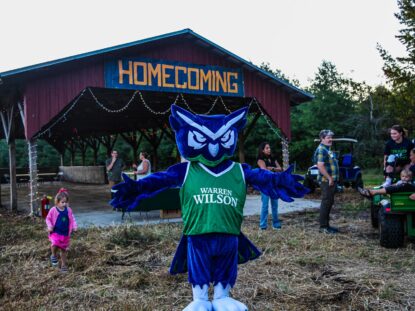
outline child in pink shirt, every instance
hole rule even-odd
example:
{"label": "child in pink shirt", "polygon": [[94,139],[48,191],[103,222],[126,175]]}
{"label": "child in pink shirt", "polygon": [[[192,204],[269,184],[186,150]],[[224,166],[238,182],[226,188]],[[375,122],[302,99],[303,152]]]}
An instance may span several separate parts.
{"label": "child in pink shirt", "polygon": [[67,253],[70,243],[70,236],[72,231],[76,231],[77,225],[71,209],[68,205],[69,199],[69,195],[66,189],[61,188],[58,192],[55,198],[55,206],[51,208],[46,218],[47,229],[49,233],[49,239],[51,242],[51,248],[52,254],[50,258],[52,266],[58,266],[58,260],[57,255],[58,249],[60,250],[61,264],[61,272],[68,272],[67,261]]}

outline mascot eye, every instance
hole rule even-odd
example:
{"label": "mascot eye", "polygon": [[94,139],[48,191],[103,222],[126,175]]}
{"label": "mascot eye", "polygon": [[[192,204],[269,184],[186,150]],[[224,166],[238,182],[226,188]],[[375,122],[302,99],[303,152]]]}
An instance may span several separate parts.
{"label": "mascot eye", "polygon": [[230,130],[224,134],[221,138],[221,144],[224,148],[228,148],[228,149],[234,145],[235,141],[235,135],[233,130]]}
{"label": "mascot eye", "polygon": [[195,149],[199,149],[203,148],[206,144],[206,138],[201,134],[197,132],[193,131],[189,131],[188,134],[188,145],[189,147],[193,147]]}
{"label": "mascot eye", "polygon": [[201,134],[195,131],[194,131],[191,133],[195,136],[194,137],[197,142],[202,143],[206,142],[206,138]]}

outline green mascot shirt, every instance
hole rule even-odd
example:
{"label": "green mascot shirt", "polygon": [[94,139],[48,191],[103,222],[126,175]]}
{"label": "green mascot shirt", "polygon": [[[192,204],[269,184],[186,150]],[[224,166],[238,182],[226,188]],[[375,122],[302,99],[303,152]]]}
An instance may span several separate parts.
{"label": "green mascot shirt", "polygon": [[196,235],[210,233],[225,233],[239,235],[243,218],[243,209],[246,197],[246,188],[243,171],[240,164],[233,162],[231,166],[223,172],[216,174],[208,170],[204,165],[199,162],[189,162],[188,169],[180,194],[184,227],[183,232],[186,235]]}

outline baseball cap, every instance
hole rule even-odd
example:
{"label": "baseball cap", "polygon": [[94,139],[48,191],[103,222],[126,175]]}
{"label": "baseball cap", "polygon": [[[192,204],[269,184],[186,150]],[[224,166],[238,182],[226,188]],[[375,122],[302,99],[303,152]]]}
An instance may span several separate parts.
{"label": "baseball cap", "polygon": [[334,136],[334,132],[329,129],[324,129],[320,131],[319,135],[320,139],[324,139],[327,136]]}

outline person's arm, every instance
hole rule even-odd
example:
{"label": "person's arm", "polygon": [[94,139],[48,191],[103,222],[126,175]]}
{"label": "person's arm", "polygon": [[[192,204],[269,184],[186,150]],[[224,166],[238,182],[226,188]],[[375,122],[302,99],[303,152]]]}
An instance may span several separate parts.
{"label": "person's arm", "polygon": [[388,155],[384,155],[384,161],[383,165],[384,163],[384,168],[386,168],[386,166]]}
{"label": "person's arm", "polygon": [[415,193],[414,193],[409,196],[409,197],[411,200],[415,200]]}
{"label": "person's arm", "polygon": [[71,226],[73,231],[77,231],[78,228],[77,223],[73,214],[72,208],[71,210],[69,207],[69,217],[71,222]]}
{"label": "person's arm", "polygon": [[137,174],[141,174],[142,175],[147,173],[149,169],[149,165],[148,161],[143,161],[143,166],[142,164],[143,169],[141,170],[137,170]]}
{"label": "person's arm", "polygon": [[258,159],[257,164],[259,168],[267,170],[274,172],[281,172],[282,170],[280,166],[276,160],[275,161],[276,166],[274,167],[269,166],[267,167],[264,160],[260,159]]}
{"label": "person's arm", "polygon": [[55,207],[52,207],[52,208],[49,212],[46,217],[47,230],[49,233],[53,232],[54,228],[54,224],[56,220],[57,217]]}
{"label": "person's arm", "polygon": [[329,182],[329,186],[333,186],[334,184],[334,182],[332,176],[329,175],[325,167],[324,162],[317,162],[317,166],[320,172]]}
{"label": "person's arm", "polygon": [[275,160],[275,166],[273,171],[280,172],[284,171],[283,170],[282,168],[276,159]]}
{"label": "person's arm", "polygon": [[107,166],[106,169],[107,167],[107,171],[110,171],[113,167],[114,164],[116,160],[117,159],[113,157],[112,156],[111,161]]}
{"label": "person's arm", "polygon": [[259,168],[267,170],[269,168],[267,168],[264,160],[260,159],[258,159],[257,164]]}

